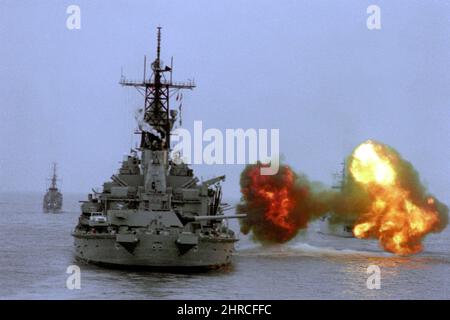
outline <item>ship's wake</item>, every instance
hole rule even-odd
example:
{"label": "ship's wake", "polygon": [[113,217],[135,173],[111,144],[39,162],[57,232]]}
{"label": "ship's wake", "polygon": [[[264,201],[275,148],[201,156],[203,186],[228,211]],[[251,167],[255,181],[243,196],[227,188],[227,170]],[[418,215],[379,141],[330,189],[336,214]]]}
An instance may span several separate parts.
{"label": "ship's wake", "polygon": [[347,248],[337,248],[329,246],[324,247],[302,242],[297,243],[281,244],[268,246],[256,244],[239,247],[236,256],[250,256],[273,257],[294,257],[299,256],[322,257],[326,256],[333,257],[387,257],[393,256],[393,254],[378,250]]}

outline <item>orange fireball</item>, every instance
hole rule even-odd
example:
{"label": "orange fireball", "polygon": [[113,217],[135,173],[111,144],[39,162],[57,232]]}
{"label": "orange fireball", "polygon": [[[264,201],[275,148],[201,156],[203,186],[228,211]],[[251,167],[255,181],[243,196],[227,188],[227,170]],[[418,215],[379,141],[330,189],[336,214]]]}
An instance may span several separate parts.
{"label": "orange fireball", "polygon": [[436,230],[440,224],[439,212],[435,206],[435,200],[431,197],[426,197],[422,199],[413,198],[408,186],[401,182],[398,169],[405,161],[393,150],[379,143],[369,140],[356,148],[352,154],[349,169],[352,177],[370,196],[372,200],[370,210],[359,217],[353,229],[354,235],[359,238],[378,238],[383,248],[388,251],[401,255],[408,255],[422,251],[422,240],[429,233]]}
{"label": "orange fireball", "polygon": [[292,191],[294,187],[294,174],[289,168],[284,167],[279,177],[279,183],[274,183],[274,176],[260,175],[260,167],[255,166],[250,170],[249,175],[251,182],[251,188],[257,198],[266,206],[264,214],[265,218],[279,228],[284,229],[285,237],[290,238],[292,234],[296,232],[295,228],[290,218],[290,214],[295,204],[292,194]]}
{"label": "orange fireball", "polygon": [[242,201],[236,211],[247,214],[247,218],[241,221],[241,231],[245,234],[252,232],[253,238],[264,243],[282,243],[291,240],[301,229],[305,229],[312,215],[317,215],[317,211],[322,208],[316,208],[315,203],[312,198],[313,194],[310,189],[308,180],[304,176],[299,176],[287,165],[280,166],[278,173],[274,175],[261,175],[261,168],[265,164],[258,163],[253,165],[248,165],[241,174],[241,183]]}

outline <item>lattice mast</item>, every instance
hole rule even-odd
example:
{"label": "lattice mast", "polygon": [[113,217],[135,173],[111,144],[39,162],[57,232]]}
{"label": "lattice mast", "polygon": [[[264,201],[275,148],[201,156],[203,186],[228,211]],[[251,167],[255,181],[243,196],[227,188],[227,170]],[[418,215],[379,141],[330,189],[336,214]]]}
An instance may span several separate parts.
{"label": "lattice mast", "polygon": [[[194,81],[172,83],[172,78],[173,66],[169,67],[164,65],[160,58],[161,48],[161,27],[157,27],[157,45],[156,58],[151,65],[152,73],[149,79],[146,76],[146,61],[144,57],[144,76],[142,81],[136,81],[128,80],[122,77],[120,84],[124,86],[130,86],[134,87],[144,95],[143,121],[150,126],[151,130],[147,130],[141,127],[137,133],[141,134],[141,142],[140,146],[141,150],[149,149],[152,150],[170,150],[170,133],[176,120],[178,110],[170,109],[170,97],[176,91],[183,89],[192,89],[196,87]],[[167,81],[165,74],[170,73],[169,79]]]}

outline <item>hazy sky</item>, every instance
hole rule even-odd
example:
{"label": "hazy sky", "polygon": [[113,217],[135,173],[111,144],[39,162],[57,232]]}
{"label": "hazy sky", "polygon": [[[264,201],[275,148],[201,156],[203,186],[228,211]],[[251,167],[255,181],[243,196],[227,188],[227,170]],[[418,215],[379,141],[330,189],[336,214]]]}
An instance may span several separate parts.
{"label": "hazy sky", "polygon": [[[163,26],[162,57],[168,64],[173,54],[176,80],[195,78],[198,88],[184,94],[183,124],[191,129],[195,120],[203,120],[204,128],[280,128],[280,149],[287,162],[313,179],[331,184],[333,172],[339,170],[339,163],[360,143],[368,139],[376,139],[394,147],[415,166],[431,192],[448,204],[450,195],[450,1],[417,1],[316,1],[224,1],[50,1],[0,0],[0,191],[44,191],[52,161],[59,162],[63,192],[88,192],[93,187],[98,187],[116,171],[123,155],[130,150],[135,125],[133,111],[142,105],[142,98],[135,90],[118,86],[121,67],[129,78],[141,78],[143,54],[153,58],[155,51],[155,27]],[[242,165],[208,166],[194,166],[198,176],[209,177],[216,174],[227,174],[224,196],[239,197],[239,175]],[[81,30],[66,29],[66,8],[73,3],[81,7]],[[381,7],[381,30],[368,31],[366,9],[371,3]]]}

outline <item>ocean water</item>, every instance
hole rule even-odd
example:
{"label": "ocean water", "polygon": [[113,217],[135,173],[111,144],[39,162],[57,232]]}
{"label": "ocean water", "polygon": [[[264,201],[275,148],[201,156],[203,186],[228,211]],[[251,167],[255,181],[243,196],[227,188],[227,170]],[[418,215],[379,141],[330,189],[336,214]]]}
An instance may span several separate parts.
{"label": "ocean water", "polygon": [[[43,214],[41,208],[41,194],[0,194],[0,299],[415,299],[450,299],[450,229],[438,234],[429,236],[425,242],[425,250],[416,256],[400,257],[381,251],[376,241],[339,238],[316,233],[317,225],[313,223],[310,228],[288,244],[267,247],[263,247],[251,241],[247,236],[241,234],[233,264],[224,269],[202,273],[170,273],[118,270],[103,268],[78,262],[73,257],[73,241],[70,234],[79,216],[79,202],[85,195],[64,194],[64,212],[60,214]],[[67,267],[74,264],[81,268],[81,290],[71,290],[66,287]],[[369,275],[366,271],[369,265],[378,265],[381,271],[381,288],[377,290],[368,290],[366,282]],[[239,230],[237,224],[233,228]]]}

